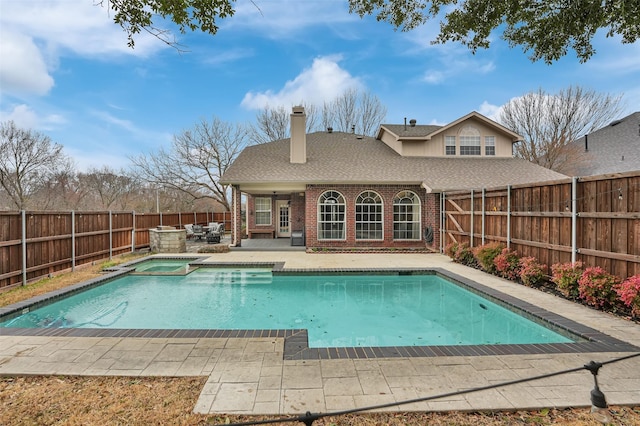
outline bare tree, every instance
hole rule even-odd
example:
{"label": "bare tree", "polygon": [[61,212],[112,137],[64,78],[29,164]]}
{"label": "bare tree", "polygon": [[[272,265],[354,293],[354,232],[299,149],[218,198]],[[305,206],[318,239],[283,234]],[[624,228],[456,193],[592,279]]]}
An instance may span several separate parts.
{"label": "bare tree", "polygon": [[[40,189],[54,176],[61,171],[72,169],[72,162],[63,152],[63,146],[53,143],[49,137],[36,131],[19,129],[12,120],[0,124],[0,184],[8,195],[14,207],[20,210],[34,207],[32,196]],[[42,196],[47,196],[45,191]]]}
{"label": "bare tree", "polygon": [[[331,127],[337,131],[350,132],[354,131],[364,135],[373,136],[386,115],[386,109],[380,102],[378,98],[368,92],[362,93],[354,89],[346,91],[332,101],[323,103],[322,108],[312,104],[300,103],[305,109],[307,132],[320,131]],[[279,107],[266,107],[258,112],[256,116],[256,125],[251,128],[250,139],[252,143],[259,144],[290,137],[290,118],[291,110],[279,105]]]}
{"label": "bare tree", "polygon": [[93,168],[89,169],[86,173],[78,173],[78,179],[81,187],[89,189],[94,198],[91,202],[93,206],[86,206],[92,209],[121,210],[130,209],[129,200],[137,194],[141,188],[133,176],[132,176],[124,170],[116,171],[107,166],[103,166],[101,169]]}
{"label": "bare tree", "polygon": [[256,114],[256,125],[251,127],[250,136],[252,144],[260,144],[272,141],[286,138],[289,136],[290,128],[289,124],[290,116],[290,111],[283,106],[273,107],[266,106]]}
{"label": "bare tree", "polygon": [[59,171],[48,179],[34,194],[30,208],[40,210],[76,210],[84,207],[87,200],[91,198],[91,194],[90,189],[85,187],[80,183],[74,170],[70,169],[64,169]]}
{"label": "bare tree", "polygon": [[386,118],[386,108],[381,103],[378,98],[369,92],[360,93],[359,99],[358,114],[357,113],[358,119],[356,123],[356,131],[364,135],[374,136],[378,129],[381,123]]}
{"label": "bare tree", "polygon": [[622,112],[621,95],[603,94],[576,86],[572,86],[555,94],[548,94],[542,89],[511,100],[504,106],[500,116],[500,122],[508,128],[524,137],[523,141],[516,145],[516,155],[547,168],[569,175],[574,174],[580,164],[589,160],[588,154],[571,142],[575,141],[585,135],[604,126],[616,118]]}
{"label": "bare tree", "polygon": [[335,99],[331,103],[331,108],[333,111],[333,115],[335,122],[333,126],[335,130],[345,132],[352,131],[352,125],[355,132],[355,130],[357,111],[356,109],[357,105],[357,90],[353,89],[349,89]]}
{"label": "bare tree", "polygon": [[[291,108],[288,109],[283,106],[271,107],[267,106],[256,113],[256,124],[250,127],[249,139],[252,144],[261,144],[290,137],[290,122]],[[307,133],[316,130],[317,116],[318,118],[317,109],[313,104],[299,103],[305,108],[306,122]]]}
{"label": "bare tree", "polygon": [[383,106],[377,97],[369,92],[361,92],[355,89],[349,89],[331,102],[322,106],[323,115],[322,122],[327,127],[332,127],[336,130],[346,132],[355,132],[359,134],[370,136],[374,136],[379,126],[386,116],[386,107]]}
{"label": "bare tree", "polygon": [[232,125],[214,117],[210,123],[203,119],[190,130],[185,130],[180,135],[175,135],[170,150],[161,149],[158,153],[140,156],[131,159],[139,176],[157,188],[162,187],[187,194],[194,199],[212,199],[223,205],[225,209],[230,210],[231,203],[227,185],[220,185],[219,180],[221,176],[235,159],[246,145],[248,136],[246,128],[240,125]]}

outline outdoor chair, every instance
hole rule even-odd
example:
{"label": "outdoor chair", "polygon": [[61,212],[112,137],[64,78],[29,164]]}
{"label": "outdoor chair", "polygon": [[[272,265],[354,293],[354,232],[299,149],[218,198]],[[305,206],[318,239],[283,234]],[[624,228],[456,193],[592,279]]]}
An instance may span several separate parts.
{"label": "outdoor chair", "polygon": [[204,230],[202,225],[193,225],[193,234],[195,238],[202,239],[202,238],[205,234]]}
{"label": "outdoor chair", "polygon": [[193,224],[185,224],[184,227],[186,231],[186,238],[189,239],[193,238],[194,237]]}
{"label": "outdoor chair", "polygon": [[220,243],[221,239],[224,234],[224,225],[221,223],[210,223],[206,238],[208,243]]}

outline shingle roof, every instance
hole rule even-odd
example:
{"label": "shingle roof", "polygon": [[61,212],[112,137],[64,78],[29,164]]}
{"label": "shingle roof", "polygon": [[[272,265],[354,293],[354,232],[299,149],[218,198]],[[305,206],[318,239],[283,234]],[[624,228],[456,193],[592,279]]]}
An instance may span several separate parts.
{"label": "shingle roof", "polygon": [[284,184],[333,184],[343,183],[400,184],[425,184],[434,191],[488,187],[561,179],[566,176],[521,159],[511,158],[498,158],[458,157],[454,158],[432,157],[402,157],[383,142],[374,138],[339,132],[330,133],[319,132],[307,134],[307,162],[303,164],[292,164],[289,160],[289,138],[264,144],[247,147],[227,170],[220,181],[225,184],[257,184],[270,182]]}
{"label": "shingle roof", "polygon": [[385,128],[394,134],[401,138],[404,137],[424,137],[440,129],[444,126],[434,125],[418,125],[412,126],[408,125],[386,124],[382,124],[380,128]]}
{"label": "shingle roof", "polygon": [[[591,160],[588,165],[579,168],[578,175],[584,176],[640,170],[640,112],[635,112],[600,129],[588,135],[588,150]],[[573,143],[583,147],[585,143],[583,138]]]}

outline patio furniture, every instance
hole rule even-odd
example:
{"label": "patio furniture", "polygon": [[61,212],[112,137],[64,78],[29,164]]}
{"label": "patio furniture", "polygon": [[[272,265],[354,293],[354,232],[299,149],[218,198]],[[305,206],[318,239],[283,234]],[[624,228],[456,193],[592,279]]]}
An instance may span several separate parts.
{"label": "patio furniture", "polygon": [[224,223],[210,223],[207,229],[206,237],[207,243],[220,243],[221,239],[224,234]]}
{"label": "patio furniture", "polygon": [[195,238],[202,239],[202,237],[206,234],[202,225],[193,225],[193,235]]}
{"label": "patio furniture", "polygon": [[294,231],[291,232],[291,246],[303,246],[305,245],[304,238],[305,238],[304,233],[304,227],[302,230]]}
{"label": "patio furniture", "polygon": [[186,238],[189,239],[193,238],[194,237],[193,224],[185,224],[184,227],[186,231]]}

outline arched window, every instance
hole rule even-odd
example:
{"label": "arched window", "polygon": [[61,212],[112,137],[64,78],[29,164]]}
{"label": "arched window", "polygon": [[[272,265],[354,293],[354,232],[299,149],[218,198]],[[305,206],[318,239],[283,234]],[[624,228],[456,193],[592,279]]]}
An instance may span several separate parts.
{"label": "arched window", "polygon": [[459,136],[460,144],[460,155],[481,155],[481,151],[480,132],[475,128],[470,126],[466,126],[461,129]]}
{"label": "arched window", "polygon": [[339,192],[330,190],[321,194],[318,200],[318,240],[345,240],[345,213],[346,207],[344,197]]}
{"label": "arched window", "polygon": [[394,240],[421,240],[421,207],[419,197],[414,193],[410,191],[401,191],[394,198],[393,210],[394,214],[393,223],[393,236]]}
{"label": "arched window", "polygon": [[356,198],[355,215],[356,240],[383,240],[383,205],[381,196],[373,191],[364,191]]}

